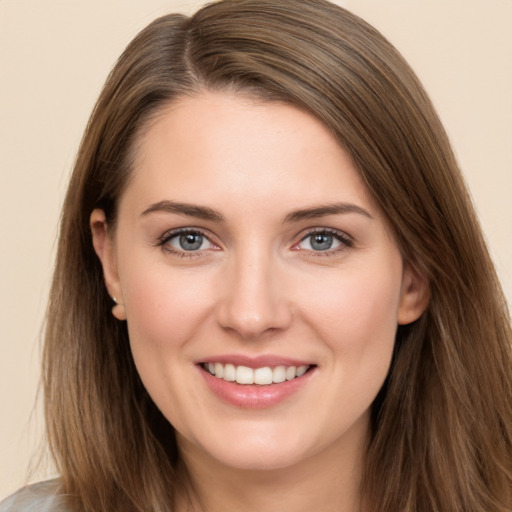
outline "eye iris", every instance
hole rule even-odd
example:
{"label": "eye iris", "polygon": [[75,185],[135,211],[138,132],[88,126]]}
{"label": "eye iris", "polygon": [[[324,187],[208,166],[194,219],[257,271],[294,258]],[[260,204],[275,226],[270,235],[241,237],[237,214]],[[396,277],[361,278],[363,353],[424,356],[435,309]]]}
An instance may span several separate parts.
{"label": "eye iris", "polygon": [[186,234],[182,234],[179,238],[180,247],[186,251],[190,251],[197,250],[201,247],[203,239],[202,235],[195,233],[188,233]]}
{"label": "eye iris", "polygon": [[318,233],[311,236],[311,246],[314,250],[323,251],[327,250],[331,248],[333,244],[333,239],[332,235],[327,234],[323,233]]}

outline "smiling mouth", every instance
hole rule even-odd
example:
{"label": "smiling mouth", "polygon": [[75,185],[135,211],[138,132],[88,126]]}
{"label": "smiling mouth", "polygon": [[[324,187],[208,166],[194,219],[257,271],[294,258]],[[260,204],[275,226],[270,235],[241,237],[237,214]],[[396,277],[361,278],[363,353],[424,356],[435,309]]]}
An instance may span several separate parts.
{"label": "smiling mouth", "polygon": [[267,366],[254,369],[246,366],[229,364],[215,363],[202,363],[203,369],[212,375],[227,382],[233,382],[244,385],[254,385],[267,386],[293,380],[301,377],[311,369],[314,365],[290,366],[286,366],[282,365],[273,367]]}

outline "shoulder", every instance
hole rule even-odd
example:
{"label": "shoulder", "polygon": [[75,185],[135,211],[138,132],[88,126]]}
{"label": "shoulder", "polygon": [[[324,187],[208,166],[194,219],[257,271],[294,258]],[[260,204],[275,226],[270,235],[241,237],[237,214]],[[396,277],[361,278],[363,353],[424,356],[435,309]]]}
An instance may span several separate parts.
{"label": "shoulder", "polygon": [[31,485],[24,487],[0,503],[0,512],[73,512],[66,503],[65,496],[59,493],[59,480],[51,480]]}

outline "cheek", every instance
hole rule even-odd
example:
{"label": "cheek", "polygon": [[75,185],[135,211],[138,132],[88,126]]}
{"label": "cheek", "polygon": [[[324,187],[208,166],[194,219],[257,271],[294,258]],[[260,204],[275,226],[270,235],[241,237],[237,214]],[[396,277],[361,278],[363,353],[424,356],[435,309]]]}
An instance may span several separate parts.
{"label": "cheek", "polygon": [[354,289],[345,299],[344,304],[350,319],[350,324],[355,332],[360,332],[368,337],[368,341],[388,338],[392,334],[393,339],[397,324],[397,317],[400,292],[400,288],[395,280],[390,280],[388,276],[374,276],[354,283]]}
{"label": "cheek", "polygon": [[204,311],[206,307],[206,296],[205,283],[191,276],[182,275],[178,272],[173,272],[168,268],[159,269],[150,264],[139,270],[131,268],[123,282],[123,295],[126,306],[128,325],[133,334],[134,342],[150,342],[163,349],[169,345],[178,344],[200,326],[200,320],[204,315]]}
{"label": "cheek", "polygon": [[205,328],[207,313],[206,289],[204,281],[181,277],[179,273],[172,272],[167,268],[159,272],[146,265],[144,270],[139,271],[132,266],[123,283],[123,293],[126,306],[127,320],[131,350],[141,380],[155,403],[176,428],[180,427],[180,418],[190,405],[197,403],[197,397],[183,383],[190,379],[190,341],[197,337],[199,331]]}
{"label": "cheek", "polygon": [[[137,261],[133,261],[123,276],[123,296],[126,306],[127,322],[132,353],[139,374],[146,388],[159,408],[172,416],[174,411],[181,406],[171,390],[178,389],[184,380],[189,378],[190,364],[190,341],[197,337],[198,332],[205,328],[207,314],[208,280],[194,278],[184,273],[144,261],[144,265],[136,265]],[[192,397],[187,396],[187,400],[192,401]]]}
{"label": "cheek", "polygon": [[370,265],[363,268],[354,268],[340,273],[337,279],[328,280],[329,285],[324,286],[321,301],[318,300],[319,292],[306,294],[308,303],[303,306],[303,310],[308,312],[308,323],[313,324],[333,353],[333,361],[341,361],[335,357],[342,352],[344,357],[349,357],[356,368],[361,361],[377,366],[388,364],[393,349],[397,326],[397,316],[401,287],[401,260],[399,264],[377,265]]}

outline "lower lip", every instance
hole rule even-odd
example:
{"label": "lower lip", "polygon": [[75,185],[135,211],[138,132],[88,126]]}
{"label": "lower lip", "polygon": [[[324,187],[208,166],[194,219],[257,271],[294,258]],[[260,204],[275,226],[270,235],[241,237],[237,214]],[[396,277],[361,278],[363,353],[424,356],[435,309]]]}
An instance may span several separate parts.
{"label": "lower lip", "polygon": [[314,372],[313,368],[300,377],[285,382],[267,385],[242,385],[235,382],[228,382],[220,378],[213,376],[200,365],[198,367],[211,391],[225,402],[238,407],[250,409],[262,409],[272,407],[282,402],[296,393],[309,381]]}

